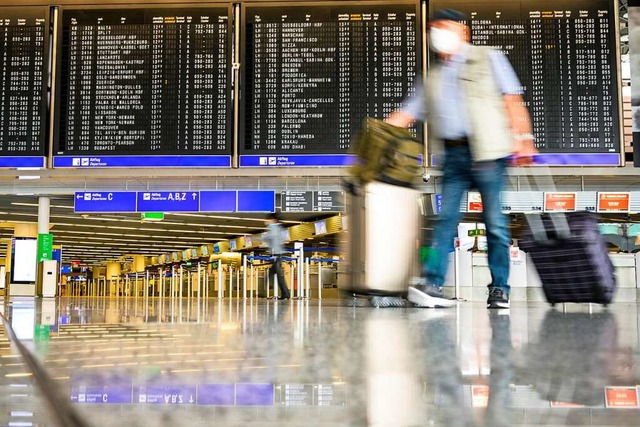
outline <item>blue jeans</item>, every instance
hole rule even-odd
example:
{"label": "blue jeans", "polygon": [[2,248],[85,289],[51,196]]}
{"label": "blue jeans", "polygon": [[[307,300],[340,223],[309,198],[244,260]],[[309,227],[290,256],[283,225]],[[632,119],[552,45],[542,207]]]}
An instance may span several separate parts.
{"label": "blue jeans", "polygon": [[446,147],[443,167],[442,208],[435,229],[435,262],[431,262],[423,266],[424,274],[430,283],[439,287],[443,286],[449,263],[449,250],[457,233],[457,227],[462,216],[460,208],[464,192],[476,187],[481,194],[483,205],[483,217],[486,227],[489,267],[492,279],[488,287],[497,287],[509,292],[508,280],[510,263],[509,256],[510,235],[507,225],[507,218],[502,214],[500,194],[504,186],[505,178],[506,159],[474,163],[468,146]]}

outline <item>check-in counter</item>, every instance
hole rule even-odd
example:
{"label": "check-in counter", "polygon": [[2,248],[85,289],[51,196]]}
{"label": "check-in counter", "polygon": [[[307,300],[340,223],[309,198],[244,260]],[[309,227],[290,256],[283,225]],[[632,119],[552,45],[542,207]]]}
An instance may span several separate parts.
{"label": "check-in counter", "polygon": [[[511,299],[516,301],[520,300],[523,301],[527,299],[528,277],[527,270],[528,262],[526,254],[517,247],[511,247],[509,255],[510,263],[510,271],[508,283],[511,287]],[[486,287],[492,282],[488,261],[488,254],[481,252],[472,253],[472,269],[471,278],[473,290],[473,300],[481,300],[486,299]]]}
{"label": "check-in counter", "polygon": [[618,288],[614,298],[614,302],[634,302],[637,298],[638,276],[637,266],[640,265],[638,261],[638,254],[622,253],[613,253],[609,255],[614,266]]}
{"label": "check-in counter", "polygon": [[621,253],[614,253],[609,255],[614,266],[618,285],[619,288],[637,288],[637,283],[636,262],[637,254]]}

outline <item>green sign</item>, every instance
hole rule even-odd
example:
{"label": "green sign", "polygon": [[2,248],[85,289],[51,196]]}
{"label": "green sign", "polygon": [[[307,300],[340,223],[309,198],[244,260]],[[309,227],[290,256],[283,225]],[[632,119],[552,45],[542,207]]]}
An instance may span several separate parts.
{"label": "green sign", "polygon": [[475,236],[484,236],[485,234],[485,230],[483,229],[477,229],[473,230],[469,230],[468,232],[468,236],[472,237]]}
{"label": "green sign", "polygon": [[141,218],[144,222],[144,220],[149,221],[162,221],[164,218],[164,213],[152,212],[144,212],[146,213],[141,213]]}
{"label": "green sign", "polygon": [[39,234],[38,236],[37,245],[38,263],[47,260],[52,260],[53,242],[53,234]]}
{"label": "green sign", "polygon": [[37,342],[49,342],[50,338],[50,327],[47,325],[37,324],[35,325],[34,334],[34,341]]}

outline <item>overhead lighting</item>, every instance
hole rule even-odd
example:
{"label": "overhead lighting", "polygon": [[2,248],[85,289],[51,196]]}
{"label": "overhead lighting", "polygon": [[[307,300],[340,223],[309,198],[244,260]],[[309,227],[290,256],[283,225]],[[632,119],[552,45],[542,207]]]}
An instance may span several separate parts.
{"label": "overhead lighting", "polygon": [[[20,179],[24,180],[35,179],[40,179],[40,175],[18,175],[17,178]],[[42,169],[40,168],[27,167],[23,167],[21,168],[16,168],[17,171],[39,171]]]}

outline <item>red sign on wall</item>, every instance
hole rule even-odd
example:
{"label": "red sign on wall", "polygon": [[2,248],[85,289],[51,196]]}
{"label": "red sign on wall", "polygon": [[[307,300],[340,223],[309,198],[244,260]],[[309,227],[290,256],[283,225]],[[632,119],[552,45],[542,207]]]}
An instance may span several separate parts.
{"label": "red sign on wall", "polygon": [[467,212],[482,212],[483,210],[483,206],[481,197],[480,193],[476,192],[468,192]]}
{"label": "red sign on wall", "polygon": [[598,212],[629,212],[630,208],[630,193],[626,192],[603,192],[598,194],[598,206],[597,208]]}
{"label": "red sign on wall", "polygon": [[605,396],[606,398],[606,408],[639,408],[640,406],[638,396],[638,392],[636,387],[607,387]]}
{"label": "red sign on wall", "polygon": [[576,211],[576,193],[560,193],[554,192],[552,193],[545,193],[544,210],[548,212],[571,211]]}

